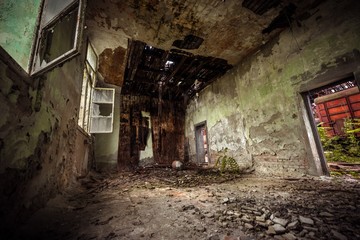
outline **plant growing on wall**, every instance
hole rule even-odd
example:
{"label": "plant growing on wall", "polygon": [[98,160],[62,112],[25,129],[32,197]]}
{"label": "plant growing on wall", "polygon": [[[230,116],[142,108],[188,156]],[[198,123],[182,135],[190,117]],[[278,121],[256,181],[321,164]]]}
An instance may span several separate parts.
{"label": "plant growing on wall", "polygon": [[216,164],[215,162],[215,167],[219,169],[221,173],[226,172],[231,172],[235,173],[239,172],[239,167],[236,161],[233,157],[227,155],[228,148],[223,148],[222,150],[218,151],[219,156],[220,155],[217,159]]}

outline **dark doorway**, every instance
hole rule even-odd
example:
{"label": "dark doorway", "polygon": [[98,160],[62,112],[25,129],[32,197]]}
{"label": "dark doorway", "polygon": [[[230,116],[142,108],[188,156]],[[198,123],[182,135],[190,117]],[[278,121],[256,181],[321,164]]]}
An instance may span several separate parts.
{"label": "dark doorway", "polygon": [[323,159],[323,163],[327,165],[331,175],[351,175],[355,177],[359,177],[360,169],[360,106],[360,92],[353,75],[342,80],[308,92],[308,98],[309,108],[317,134],[319,137]]}
{"label": "dark doorway", "polygon": [[197,158],[198,164],[208,164],[210,159],[209,156],[209,152],[208,137],[207,132],[206,121],[205,121],[195,125],[195,134],[196,144]]}

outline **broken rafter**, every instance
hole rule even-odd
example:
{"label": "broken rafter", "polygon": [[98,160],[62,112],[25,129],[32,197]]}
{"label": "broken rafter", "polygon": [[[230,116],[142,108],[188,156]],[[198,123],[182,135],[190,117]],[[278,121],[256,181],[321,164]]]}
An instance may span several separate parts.
{"label": "broken rafter", "polygon": [[193,95],[194,80],[198,79],[201,83],[196,90],[200,90],[217,77],[225,73],[232,66],[228,64],[226,60],[211,57],[195,56],[191,53],[177,49],[172,49],[168,51],[151,47],[139,41],[132,41],[129,45],[129,54],[126,72],[123,92],[129,94],[151,96],[155,98],[161,98],[179,100],[187,94]]}
{"label": "broken rafter", "polygon": [[[128,69],[131,69],[131,73],[130,76],[129,81],[132,82],[134,78],[137,71],[138,66],[141,61],[142,54],[145,46],[145,43],[140,43],[142,44],[135,44],[135,50],[133,48],[133,44],[131,44],[131,53],[132,57],[130,59],[128,66]],[[136,53],[134,55],[134,52],[136,49]],[[130,63],[131,65],[130,67],[129,65]]]}

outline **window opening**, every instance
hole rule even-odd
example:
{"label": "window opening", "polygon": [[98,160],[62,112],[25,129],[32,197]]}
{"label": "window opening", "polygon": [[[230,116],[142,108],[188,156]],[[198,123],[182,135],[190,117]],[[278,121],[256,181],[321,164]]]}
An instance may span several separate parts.
{"label": "window opening", "polygon": [[341,81],[321,88],[310,91],[308,95],[311,104],[310,109],[312,117],[322,145],[323,154],[328,167],[332,175],[338,175],[342,174],[351,175],[354,177],[360,177],[360,93],[353,76]]}
{"label": "window opening", "polygon": [[55,1],[47,0],[44,2],[44,6],[42,16],[42,21],[44,24],[48,23],[53,19],[57,17],[60,13],[74,2],[74,0],[69,0]]}
{"label": "window opening", "polygon": [[115,90],[112,88],[94,88],[93,91],[91,111],[91,124],[90,133],[111,133],[113,130],[113,124],[114,102]]}
{"label": "window opening", "polygon": [[79,48],[83,22],[83,0],[72,0],[58,1],[44,0],[44,4],[41,16],[41,21],[39,29],[38,37],[36,41],[36,49],[34,54],[34,58],[32,66],[32,74],[36,74],[41,73],[71,58],[79,53]]}
{"label": "window opening", "polygon": [[115,88],[98,88],[94,87],[96,84],[96,75],[97,63],[98,59],[94,49],[88,40],[84,69],[82,89],[80,103],[78,124],[85,132],[90,133],[111,133],[113,130],[113,114],[114,110]]}

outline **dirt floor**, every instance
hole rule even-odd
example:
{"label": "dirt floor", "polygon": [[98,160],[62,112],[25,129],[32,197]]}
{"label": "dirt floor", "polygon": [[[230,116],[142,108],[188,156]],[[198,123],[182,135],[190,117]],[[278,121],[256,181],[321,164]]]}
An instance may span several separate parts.
{"label": "dirt floor", "polygon": [[81,240],[102,239],[204,239],[210,240],[227,239],[355,239],[360,239],[360,181],[349,178],[308,177],[283,179],[277,178],[259,178],[252,175],[243,175],[221,174],[217,172],[192,170],[176,171],[169,169],[150,169],[132,173],[127,172],[108,175],[90,174],[86,179],[82,179],[80,185],[51,200],[46,207],[35,213],[25,224],[6,235],[6,239],[77,239]]}

